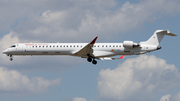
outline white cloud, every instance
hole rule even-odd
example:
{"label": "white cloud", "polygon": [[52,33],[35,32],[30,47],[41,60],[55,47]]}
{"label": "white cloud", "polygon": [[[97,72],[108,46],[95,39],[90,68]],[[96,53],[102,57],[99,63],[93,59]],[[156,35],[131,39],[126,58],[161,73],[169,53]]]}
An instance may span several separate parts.
{"label": "white cloud", "polygon": [[169,98],[172,96],[169,94],[162,96],[160,100],[161,101],[169,101]]}
{"label": "white cloud", "polygon": [[180,93],[179,93],[175,95],[172,95],[172,98],[171,96],[170,101],[180,101]]}
{"label": "white cloud", "polygon": [[114,70],[108,69],[104,70],[102,69],[99,73],[98,83],[98,87],[99,97],[100,97],[104,100],[110,101],[113,100],[119,100],[128,101],[133,99],[135,100],[142,101],[147,100],[145,101],[150,101],[154,99],[155,93],[160,93],[166,91],[168,91],[171,87],[178,86],[180,79],[180,75],[175,66],[170,64],[167,64],[165,60],[158,58],[153,55],[149,56],[145,55],[142,55],[136,58],[128,59],[120,65],[115,69]]}
{"label": "white cloud", "polygon": [[[164,0],[157,0],[155,1],[151,0],[141,1],[138,3],[134,3],[126,2],[120,8],[115,0],[108,1],[110,0],[103,1],[105,0],[83,0],[73,1],[69,0],[71,1],[66,1],[68,7],[62,6],[62,8],[56,9],[58,8],[53,8],[46,9],[42,7],[41,9],[45,9],[46,10],[37,11],[36,10],[37,14],[28,14],[27,18],[28,20],[23,23],[19,24],[20,25],[16,28],[16,32],[24,34],[20,37],[26,38],[52,42],[54,40],[63,42],[67,42],[67,40],[76,41],[77,43],[77,38],[84,42],[98,35],[103,38],[100,38],[106,40],[112,37],[112,33],[115,37],[118,34],[129,31],[132,31],[136,29],[141,28],[143,24],[147,22],[147,21],[152,22],[164,16],[169,16],[174,15],[180,13],[177,9],[180,9],[180,2],[176,0],[170,0],[172,1]],[[39,6],[31,6],[35,9],[36,7],[39,8]],[[41,4],[45,5],[48,1],[47,2]]]}
{"label": "white cloud", "polygon": [[31,78],[31,79],[26,76],[27,75],[22,75],[22,74],[15,70],[9,70],[4,67],[0,67],[0,92],[2,93],[6,92],[7,93],[22,94],[35,93],[41,93],[45,92],[48,88],[49,87],[55,85],[59,85],[61,81],[61,78],[56,79],[52,80],[47,80],[41,77],[35,77]]}
{"label": "white cloud", "polygon": [[8,32],[16,27],[17,27],[21,24],[22,24],[28,20],[36,18],[39,14],[48,9],[55,10],[60,10],[65,9],[74,5],[69,1],[71,0],[40,0],[36,1],[28,0],[1,0],[0,3],[0,14],[3,14],[0,17],[0,22],[1,20],[0,27],[0,32]]}
{"label": "white cloud", "polygon": [[88,101],[84,98],[77,97],[73,98],[73,100],[71,101]]}
{"label": "white cloud", "polygon": [[[8,48],[13,44],[21,42],[20,41],[16,33],[12,31],[10,33],[5,35],[0,39],[0,43],[1,49],[4,49]],[[1,51],[2,51],[3,50],[1,50]]]}

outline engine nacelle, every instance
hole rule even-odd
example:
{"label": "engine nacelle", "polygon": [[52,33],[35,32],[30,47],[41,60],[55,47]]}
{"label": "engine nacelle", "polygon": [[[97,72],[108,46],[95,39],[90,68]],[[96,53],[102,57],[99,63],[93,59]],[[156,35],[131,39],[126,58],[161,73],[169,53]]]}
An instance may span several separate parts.
{"label": "engine nacelle", "polygon": [[123,47],[130,48],[138,47],[141,46],[137,43],[132,42],[134,41],[124,41],[123,43]]}

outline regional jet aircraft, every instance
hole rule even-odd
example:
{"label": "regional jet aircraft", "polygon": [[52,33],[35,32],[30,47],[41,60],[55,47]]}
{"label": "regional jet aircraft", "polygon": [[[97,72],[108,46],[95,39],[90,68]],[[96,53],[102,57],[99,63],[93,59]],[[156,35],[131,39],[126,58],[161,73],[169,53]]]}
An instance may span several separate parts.
{"label": "regional jet aircraft", "polygon": [[[138,43],[136,43],[132,41],[125,41],[122,43],[96,43],[95,44],[97,37],[91,41],[93,42],[87,43],[20,43],[12,45],[11,47],[3,51],[3,54],[5,54],[10,57],[10,61],[14,60],[13,59],[12,56],[15,55],[60,55],[66,55],[75,56],[83,58],[87,58],[88,63],[89,62],[92,62],[93,64],[97,64],[97,59],[100,60],[108,60],[121,59],[126,55],[136,55],[145,54],[145,53],[161,49],[161,48],[159,45],[164,36],[164,35],[175,36],[177,35],[170,33],[170,31],[166,30],[156,30],[154,34],[146,41]],[[112,58],[112,56],[116,56],[117,55],[123,55],[119,58]]]}

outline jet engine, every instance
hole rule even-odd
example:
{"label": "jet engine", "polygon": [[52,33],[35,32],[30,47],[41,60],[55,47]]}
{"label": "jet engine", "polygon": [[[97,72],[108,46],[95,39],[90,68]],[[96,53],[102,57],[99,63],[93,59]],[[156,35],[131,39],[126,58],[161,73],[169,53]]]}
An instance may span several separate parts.
{"label": "jet engine", "polygon": [[123,43],[123,47],[130,48],[138,47],[141,46],[137,43],[132,42],[134,41],[124,41]]}

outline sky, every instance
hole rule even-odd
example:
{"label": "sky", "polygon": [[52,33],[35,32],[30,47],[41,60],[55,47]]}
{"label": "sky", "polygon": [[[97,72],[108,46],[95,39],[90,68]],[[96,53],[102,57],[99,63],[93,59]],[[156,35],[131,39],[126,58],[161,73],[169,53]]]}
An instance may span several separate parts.
{"label": "sky", "polygon": [[97,43],[107,42],[108,43],[117,42],[121,43],[126,40],[130,40],[138,43],[142,41],[146,41],[156,30],[162,29],[166,29],[179,36],[173,37],[165,36],[160,45],[163,49],[143,55],[139,55],[125,56],[123,60],[105,61],[98,60],[97,66],[90,63],[85,59],[77,57],[65,56],[14,56],[14,60],[10,62],[8,57],[0,53],[0,101],[30,101],[34,100],[45,101],[119,101],[180,101],[180,70],[179,54],[180,48],[178,44],[180,42],[179,38],[180,10],[180,1],[178,0],[124,0],[0,0],[0,50],[1,52],[15,43],[38,42],[49,42],[53,43],[60,42],[64,43],[83,42],[89,43],[98,35]]}

